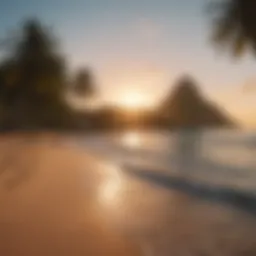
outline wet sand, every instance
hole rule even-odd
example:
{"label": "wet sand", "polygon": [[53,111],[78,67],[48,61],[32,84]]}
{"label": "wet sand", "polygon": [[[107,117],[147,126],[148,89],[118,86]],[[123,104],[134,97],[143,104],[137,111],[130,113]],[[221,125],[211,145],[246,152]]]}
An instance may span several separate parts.
{"label": "wet sand", "polygon": [[166,188],[129,174],[122,167],[98,158],[92,155],[83,148],[69,146],[65,138],[54,134],[28,135],[3,136],[0,141],[0,255],[9,256],[60,255],[64,256],[101,255],[182,255],[221,255],[225,256],[238,255],[256,255],[256,219],[254,215],[232,206],[202,199],[184,192]]}

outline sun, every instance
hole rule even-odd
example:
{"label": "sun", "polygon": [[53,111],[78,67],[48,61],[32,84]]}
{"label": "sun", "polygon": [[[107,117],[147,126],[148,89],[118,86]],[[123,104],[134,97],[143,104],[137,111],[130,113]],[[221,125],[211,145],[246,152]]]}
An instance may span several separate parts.
{"label": "sun", "polygon": [[123,108],[129,110],[134,110],[147,108],[149,106],[149,102],[145,95],[137,91],[130,91],[120,95],[120,96],[118,100],[118,105]]}

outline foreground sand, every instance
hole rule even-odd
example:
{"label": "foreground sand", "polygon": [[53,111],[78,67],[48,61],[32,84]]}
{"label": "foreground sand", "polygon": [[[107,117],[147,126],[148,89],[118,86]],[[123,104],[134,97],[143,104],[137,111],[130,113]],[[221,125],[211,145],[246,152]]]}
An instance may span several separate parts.
{"label": "foreground sand", "polygon": [[101,178],[96,160],[84,153],[58,145],[59,139],[53,135],[28,136],[22,135],[8,138],[4,137],[0,142],[1,158],[0,167],[1,174],[0,179],[0,255],[6,256],[13,255],[31,256],[84,255],[140,255],[139,250],[125,234],[120,232],[108,222],[104,215],[104,211],[99,209],[95,194]]}
{"label": "foreground sand", "polygon": [[128,175],[119,167],[90,155],[85,149],[69,146],[66,138],[50,134],[33,135],[20,135],[2,136],[0,142],[0,255],[7,256],[45,256],[70,255],[74,256],[91,255],[176,255],[221,255],[225,256],[238,255],[256,255],[256,221],[254,216],[234,208],[200,199],[178,192],[162,188]]}

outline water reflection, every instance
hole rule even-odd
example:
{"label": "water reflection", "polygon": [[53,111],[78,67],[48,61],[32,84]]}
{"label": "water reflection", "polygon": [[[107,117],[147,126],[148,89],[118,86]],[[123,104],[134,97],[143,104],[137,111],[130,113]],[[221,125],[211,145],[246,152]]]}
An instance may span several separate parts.
{"label": "water reflection", "polygon": [[90,143],[86,138],[86,146],[96,154],[103,156],[120,164],[132,166],[138,169],[151,170],[172,175],[177,175],[209,184],[227,186],[249,190],[254,189],[255,185],[255,169],[253,164],[254,154],[246,146],[246,142],[242,133],[238,136],[237,134],[225,134],[211,133],[207,131],[196,131],[186,132],[182,131],[176,132],[144,132],[136,130],[130,130],[123,132],[94,137]]}
{"label": "water reflection", "polygon": [[125,133],[121,136],[121,144],[126,147],[131,148],[137,148],[141,146],[142,146],[143,143],[142,138],[143,138],[139,132],[134,131],[130,131]]}
{"label": "water reflection", "polygon": [[176,143],[175,148],[178,166],[178,171],[186,175],[187,177],[192,170],[196,168],[198,163],[201,159],[200,153],[201,149],[200,150],[201,145],[200,140],[201,134],[199,131],[195,130],[180,130],[176,135]]}
{"label": "water reflection", "polygon": [[122,190],[124,187],[124,180],[122,176],[122,173],[118,167],[113,165],[106,164],[102,166],[102,169],[106,170],[106,172],[103,180],[100,187],[99,192],[99,200],[102,205],[107,206],[113,207],[119,205],[121,201],[122,195]]}

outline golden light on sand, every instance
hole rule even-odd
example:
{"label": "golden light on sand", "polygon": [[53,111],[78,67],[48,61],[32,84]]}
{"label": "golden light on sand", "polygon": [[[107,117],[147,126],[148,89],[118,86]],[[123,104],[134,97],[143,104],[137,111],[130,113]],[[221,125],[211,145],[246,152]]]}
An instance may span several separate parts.
{"label": "golden light on sand", "polygon": [[109,165],[106,165],[102,167],[107,170],[103,181],[100,188],[99,198],[101,203],[106,206],[113,207],[117,207],[120,203],[121,197],[122,197],[121,193],[124,186],[124,182],[123,182],[121,170],[118,167]]}

